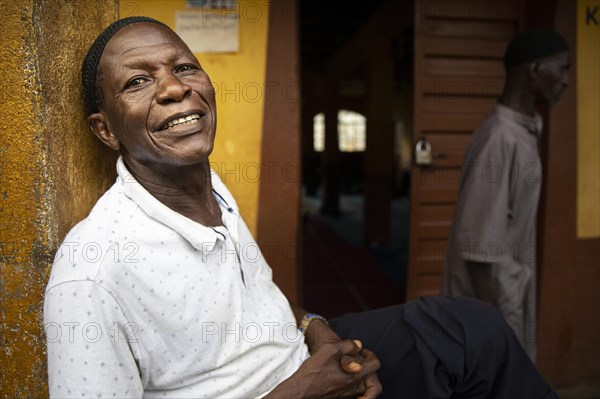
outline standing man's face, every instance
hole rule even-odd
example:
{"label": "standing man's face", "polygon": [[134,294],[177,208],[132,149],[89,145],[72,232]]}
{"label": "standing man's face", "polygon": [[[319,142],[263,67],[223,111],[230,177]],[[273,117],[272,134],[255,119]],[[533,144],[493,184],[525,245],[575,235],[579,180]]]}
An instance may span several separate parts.
{"label": "standing man's face", "polygon": [[537,102],[549,105],[555,104],[569,84],[569,78],[568,74],[571,66],[570,55],[569,51],[536,61],[538,63],[535,86],[537,97]]}
{"label": "standing man's face", "polygon": [[98,68],[104,100],[99,113],[89,116],[91,127],[98,137],[111,148],[121,151],[126,163],[135,162],[153,166],[166,165],[190,165],[207,160],[213,148],[216,128],[216,110],[214,89],[207,74],[203,71],[195,56],[176,34],[159,25],[151,23],[136,23],[122,29],[111,38],[104,51]]}

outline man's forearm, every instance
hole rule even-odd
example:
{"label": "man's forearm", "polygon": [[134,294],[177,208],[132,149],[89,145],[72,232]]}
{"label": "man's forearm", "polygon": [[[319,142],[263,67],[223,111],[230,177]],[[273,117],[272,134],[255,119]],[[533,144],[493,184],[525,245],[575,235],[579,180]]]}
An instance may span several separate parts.
{"label": "man's forearm", "polygon": [[490,304],[496,308],[498,308],[497,299],[493,287],[491,268],[491,264],[487,263],[479,262],[465,261],[466,265],[472,284],[473,288],[478,299]]}
{"label": "man's forearm", "polygon": [[297,325],[299,326],[303,317],[308,313],[306,310],[301,307],[290,302],[290,306],[296,320]]}

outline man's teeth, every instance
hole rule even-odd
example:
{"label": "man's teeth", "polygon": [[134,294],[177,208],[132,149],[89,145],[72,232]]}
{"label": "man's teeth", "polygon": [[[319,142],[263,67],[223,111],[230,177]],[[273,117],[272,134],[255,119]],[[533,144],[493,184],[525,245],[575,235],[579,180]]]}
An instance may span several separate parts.
{"label": "man's teeth", "polygon": [[190,123],[192,121],[201,119],[199,114],[193,114],[186,117],[182,117],[171,121],[167,123],[166,128],[169,128],[173,126],[186,123]]}

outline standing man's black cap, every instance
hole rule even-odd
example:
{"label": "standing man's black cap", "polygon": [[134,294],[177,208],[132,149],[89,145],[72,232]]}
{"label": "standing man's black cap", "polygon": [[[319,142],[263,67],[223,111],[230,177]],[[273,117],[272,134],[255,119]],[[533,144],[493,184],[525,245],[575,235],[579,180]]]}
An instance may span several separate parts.
{"label": "standing man's black cap", "polygon": [[171,30],[168,26],[161,22],[152,18],[141,16],[134,16],[115,21],[104,30],[95,40],[88,51],[82,65],[82,80],[84,99],[88,115],[99,111],[98,106],[102,102],[96,87],[97,79],[97,70],[100,59],[107,44],[114,34],[123,28],[134,23],[146,22],[158,24]]}
{"label": "standing man's black cap", "polygon": [[564,37],[553,30],[545,28],[536,28],[524,32],[520,34],[511,41],[504,55],[504,65],[507,70],[515,66],[537,60],[546,57],[569,51],[570,47]]}

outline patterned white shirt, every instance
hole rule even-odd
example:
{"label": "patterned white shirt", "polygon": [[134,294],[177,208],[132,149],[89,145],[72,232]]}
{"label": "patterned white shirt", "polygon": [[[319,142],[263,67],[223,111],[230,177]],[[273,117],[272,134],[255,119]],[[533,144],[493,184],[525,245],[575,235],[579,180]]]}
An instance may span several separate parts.
{"label": "patterned white shirt", "polygon": [[149,398],[261,398],[295,371],[309,355],[287,300],[272,281],[272,272],[240,215],[234,199],[216,174],[212,173],[213,194],[221,207],[223,226],[209,228],[190,220],[165,206],[149,193],[131,176],[120,158],[117,163],[118,177],[116,182],[99,200],[87,218],[72,229],[57,252],[45,298],[44,319],[48,350],[49,389],[51,397],[104,398],[142,397]]}

